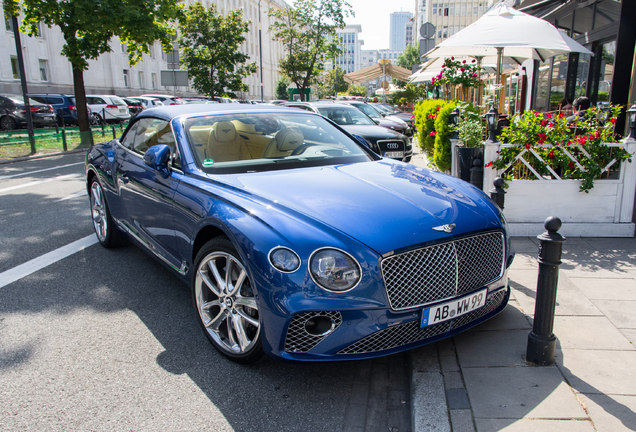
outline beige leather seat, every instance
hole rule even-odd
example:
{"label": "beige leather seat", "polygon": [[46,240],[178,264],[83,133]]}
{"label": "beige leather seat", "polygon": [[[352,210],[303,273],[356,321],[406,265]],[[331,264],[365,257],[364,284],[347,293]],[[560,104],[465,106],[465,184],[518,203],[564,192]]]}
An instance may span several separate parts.
{"label": "beige leather seat", "polygon": [[216,162],[223,162],[250,159],[251,158],[244,141],[237,132],[233,122],[218,122],[213,125],[205,152],[205,158],[214,160]]}
{"label": "beige leather seat", "polygon": [[287,128],[279,131],[274,138],[263,151],[262,157],[266,158],[271,157],[279,157],[291,155],[293,151],[304,143],[304,137],[302,131],[296,128]]}

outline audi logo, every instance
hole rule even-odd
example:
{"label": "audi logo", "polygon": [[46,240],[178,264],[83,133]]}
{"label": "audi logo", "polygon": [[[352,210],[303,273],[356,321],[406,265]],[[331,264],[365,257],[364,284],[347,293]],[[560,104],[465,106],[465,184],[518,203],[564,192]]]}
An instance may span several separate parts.
{"label": "audi logo", "polygon": [[387,145],[387,149],[397,149],[399,148],[399,144],[397,143],[388,143]]}

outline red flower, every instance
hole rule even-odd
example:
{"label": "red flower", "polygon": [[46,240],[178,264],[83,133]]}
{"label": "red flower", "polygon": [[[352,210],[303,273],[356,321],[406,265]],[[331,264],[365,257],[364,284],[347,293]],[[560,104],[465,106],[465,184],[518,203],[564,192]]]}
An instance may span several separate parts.
{"label": "red flower", "polygon": [[441,106],[437,106],[436,109],[438,112],[440,110]]}
{"label": "red flower", "polygon": [[533,146],[531,144],[526,144],[526,149],[529,149]]}
{"label": "red flower", "polygon": [[577,141],[578,141],[579,144],[584,145],[586,144],[587,138],[586,136],[579,136]]}
{"label": "red flower", "polygon": [[558,116],[558,118],[563,118],[566,116],[562,113],[559,113]]}
{"label": "red flower", "polygon": [[617,118],[613,117],[608,120],[612,123],[616,123],[617,122]]}
{"label": "red flower", "polygon": [[555,156],[553,152],[551,150],[548,154],[548,156],[550,159],[554,159]]}
{"label": "red flower", "polygon": [[440,67],[444,68],[447,66],[444,64]]}
{"label": "red flower", "polygon": [[541,126],[543,127],[547,126],[548,122],[548,121],[544,119],[543,121],[542,119]]}
{"label": "red flower", "polygon": [[473,73],[472,76],[474,78],[478,77],[477,76],[477,73]]}
{"label": "red flower", "polygon": [[431,82],[433,85],[435,81],[435,77],[431,78]]}
{"label": "red flower", "polygon": [[465,71],[465,68],[460,68],[460,71],[463,71],[461,72]]}
{"label": "red flower", "polygon": [[546,115],[546,119],[547,118],[549,119],[553,117],[552,113],[547,113]]}
{"label": "red flower", "polygon": [[537,117],[541,114],[540,113],[535,111],[534,114],[535,117]]}
{"label": "red flower", "polygon": [[572,143],[572,142],[570,139],[567,143],[567,145],[571,145]]}
{"label": "red flower", "polygon": [[569,162],[568,166],[571,168],[574,168],[575,167],[575,163],[573,162]]}
{"label": "red flower", "polygon": [[454,57],[451,57],[451,60],[455,60]]}
{"label": "red flower", "polygon": [[[547,135],[542,133],[539,133],[539,137],[538,142],[539,144],[543,144],[547,138]],[[546,150],[544,147],[543,150]]]}
{"label": "red flower", "polygon": [[493,163],[492,161],[484,165],[485,168],[490,167],[494,164]]}
{"label": "red flower", "polygon": [[466,60],[464,60],[463,59],[462,64],[465,64],[466,62]]}
{"label": "red flower", "polygon": [[475,63],[477,61],[473,59],[472,62],[473,63]]}
{"label": "red flower", "polygon": [[430,136],[436,136],[437,134],[437,132],[436,131],[432,131],[431,133],[430,131]]}

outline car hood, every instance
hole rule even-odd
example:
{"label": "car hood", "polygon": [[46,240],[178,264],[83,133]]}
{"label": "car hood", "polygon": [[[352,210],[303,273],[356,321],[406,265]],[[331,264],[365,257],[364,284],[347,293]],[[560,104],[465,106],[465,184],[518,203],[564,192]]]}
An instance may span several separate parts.
{"label": "car hood", "polygon": [[[234,185],[265,200],[264,207],[274,206],[286,213],[296,212],[335,229],[365,244],[380,254],[464,235],[482,230],[501,228],[497,210],[485,195],[467,183],[452,177],[402,163],[384,160],[374,162],[236,175]],[[432,229],[447,224],[456,224],[451,234]]]}
{"label": "car hood", "polygon": [[400,133],[388,128],[376,125],[340,125],[343,129],[352,134],[359,134],[365,138],[369,138],[375,140],[373,141],[388,139],[402,139],[404,136]]}

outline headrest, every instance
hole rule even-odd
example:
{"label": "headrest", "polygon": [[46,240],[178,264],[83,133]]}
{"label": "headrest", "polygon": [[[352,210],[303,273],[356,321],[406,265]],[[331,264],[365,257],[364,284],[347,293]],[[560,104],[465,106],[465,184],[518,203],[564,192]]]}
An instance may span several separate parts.
{"label": "headrest", "polygon": [[275,138],[277,143],[277,149],[280,151],[288,151],[296,149],[299,146],[303,144],[304,138],[303,134],[299,129],[293,128],[289,128],[281,130],[277,133]]}
{"label": "headrest", "polygon": [[236,130],[234,124],[230,122],[225,121],[223,122],[219,122],[215,124],[214,135],[215,133],[215,138],[217,142],[227,142],[234,141],[237,135]]}

